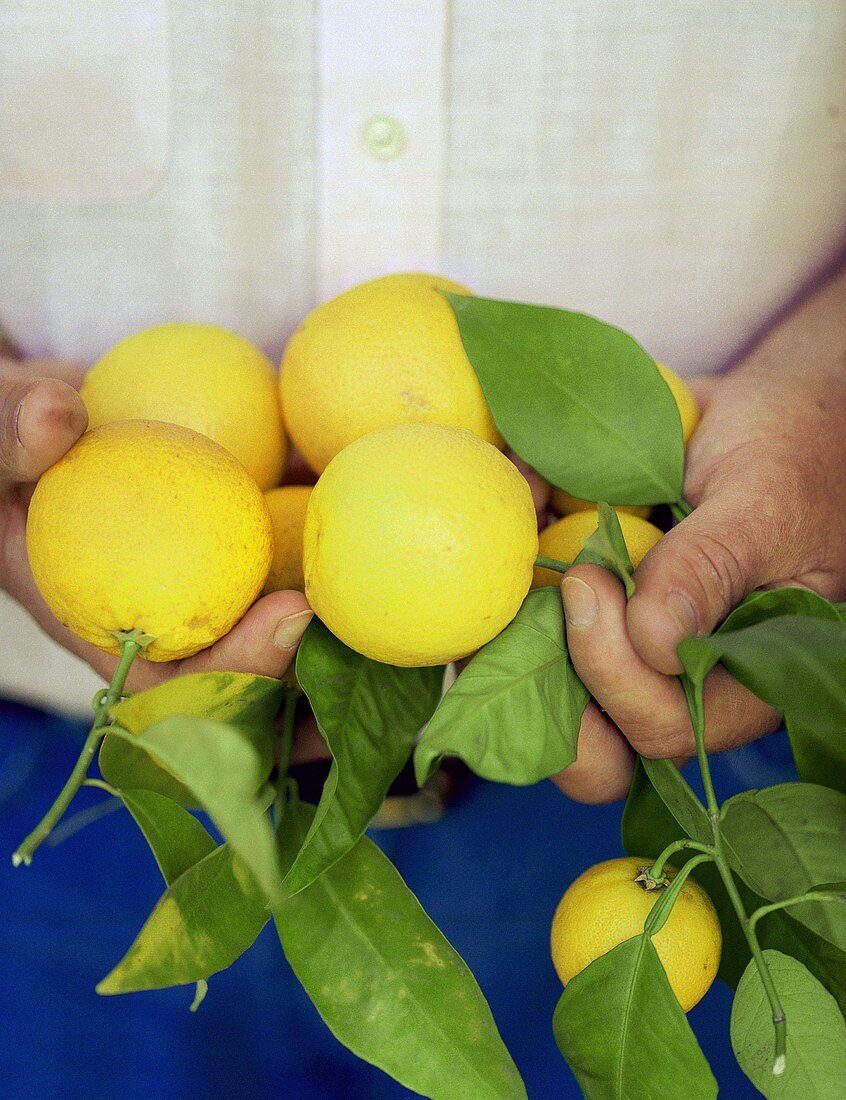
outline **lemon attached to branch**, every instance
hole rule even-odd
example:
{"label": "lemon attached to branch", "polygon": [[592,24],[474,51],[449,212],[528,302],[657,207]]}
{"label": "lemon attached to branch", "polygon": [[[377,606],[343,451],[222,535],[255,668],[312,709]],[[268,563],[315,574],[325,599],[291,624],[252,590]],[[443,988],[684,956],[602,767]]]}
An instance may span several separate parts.
{"label": "lemon attached to branch", "polygon": [[271,521],[261,490],[239,461],[212,440],[185,427],[153,421],[133,420],[104,425],[86,433],[72,449],[40,478],[30,504],[27,528],[27,549],[35,582],[52,613],[75,633],[107,652],[121,653],[116,634],[137,631],[152,638],[142,655],[153,661],[167,661],[189,656],[208,646],[230,630],[260,593],[272,559]]}
{"label": "lemon attached to branch", "polygon": [[404,424],[377,430],[348,445],[326,468],[310,497],[304,532],[305,593],[311,606],[332,632],[354,650],[376,660],[405,667],[439,665],[468,655],[499,633],[514,617],[528,591],[538,547],[535,510],[528,484],[513,464],[495,447],[466,430],[430,424]]}

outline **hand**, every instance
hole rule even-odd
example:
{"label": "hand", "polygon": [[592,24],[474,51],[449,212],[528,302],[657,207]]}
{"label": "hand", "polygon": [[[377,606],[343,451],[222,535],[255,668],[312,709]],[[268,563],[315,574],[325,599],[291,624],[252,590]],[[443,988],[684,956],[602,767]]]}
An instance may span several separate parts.
{"label": "hand", "polygon": [[[77,391],[85,371],[81,366],[56,359],[31,359],[23,363],[0,357],[0,586],[27,610],[47,633],[109,681],[116,667],[116,658],[83,641],[62,625],[48,609],[35,586],[28,564],[25,540],[27,506],[36,480],[74,444],[87,427],[87,412]],[[136,661],[127,683],[128,690],[139,691],[178,673],[218,670],[249,672],[280,677],[290,664],[301,636],[312,615],[301,592],[277,592],[259,600],[230,632],[208,649],[182,661],[162,663]]]}
{"label": "hand", "polygon": [[[684,495],[697,510],[656,544],[635,573],[637,590],[627,605],[621,585],[609,574],[595,566],[573,566],[562,582],[569,648],[577,671],[597,702],[588,706],[581,724],[578,761],[554,779],[564,792],[581,801],[602,802],[625,796],[630,781],[635,750],[648,757],[686,758],[695,753],[695,743],[678,674],[682,668],[674,650],[685,636],[709,633],[750,592],[759,587],[805,586],[832,600],[846,596],[846,329],[846,272],[842,272],[777,325],[730,375],[693,384],[704,415],[688,449]],[[780,715],[739,685],[720,665],[705,681],[708,750],[717,751],[741,745],[777,727]]]}

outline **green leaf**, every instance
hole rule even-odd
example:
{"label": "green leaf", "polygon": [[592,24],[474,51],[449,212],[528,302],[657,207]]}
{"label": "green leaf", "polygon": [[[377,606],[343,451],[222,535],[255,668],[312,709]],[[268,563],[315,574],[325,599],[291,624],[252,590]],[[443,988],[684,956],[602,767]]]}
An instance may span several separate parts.
{"label": "green leaf", "polygon": [[[266,766],[263,783],[272,768],[273,724],[285,689],[281,681],[266,677],[230,672],[211,672],[175,677],[155,687],[128,697],[109,710],[117,725],[135,734],[164,719],[177,716],[206,717],[237,726],[245,732],[261,754]],[[187,806],[197,807],[196,801],[187,789],[130,741],[107,734],[101,747],[98,765],[104,777],[113,787],[153,790]]]}
{"label": "green leaf", "polygon": [[122,960],[96,987],[99,994],[116,994],[203,981],[232,964],[253,942],[269,917],[265,899],[255,880],[227,843],[216,848],[175,880],[161,898]]}
{"label": "green leaf", "polygon": [[215,849],[216,843],[201,823],[180,805],[166,797],[144,789],[118,791],[119,796],[143,833],[153,853],[166,884],[170,885],[187,870]]}
{"label": "green leaf", "polygon": [[644,769],[659,796],[687,836],[704,844],[712,844],[714,838],[713,831],[707,812],[676,766],[672,761],[641,758]]}
{"label": "green leaf", "polygon": [[444,697],[415,749],[415,770],[421,787],[445,755],[461,757],[476,774],[491,780],[519,785],[529,785],[560,771],[575,760],[580,721],[589,696],[574,669],[567,650],[560,593],[556,587],[530,591],[513,622],[474,656]]}
{"label": "green leaf", "polygon": [[787,1020],[787,1047],[785,1072],[779,1077],[773,1076],[774,1036],[772,1013],[755,962],[749,964],[738,986],[732,1009],[730,1030],[732,1045],[741,1068],[763,1095],[774,1100],[841,1100],[846,1080],[846,1024],[834,999],[800,962],[779,952],[769,950],[764,953]]}
{"label": "green leaf", "polygon": [[[469,969],[431,921],[389,861],[367,837],[362,837],[351,851],[310,886],[286,901],[274,912],[278,931],[288,961],[332,1033],[355,1054],[385,1071],[406,1087],[436,1100],[517,1100],[526,1096],[520,1077],[499,1035],[490,1010]],[[313,818],[313,808],[294,802],[287,807],[277,834],[284,866],[293,861]]]}
{"label": "green leaf", "polygon": [[251,871],[270,900],[277,901],[281,898],[281,875],[269,821],[256,794],[266,778],[266,761],[248,736],[239,728],[208,719],[191,717],[176,717],[163,720],[135,734],[112,726],[112,736],[125,739],[150,755],[154,762],[172,775],[192,793]]}
{"label": "green leaf", "polygon": [[585,500],[644,505],[678,501],[682,494],[684,449],[680,415],[671,393],[648,354],[626,333],[589,316],[560,309],[445,293],[457,317],[462,340],[498,428],[516,453],[555,485]]}
{"label": "green leaf", "polygon": [[553,1029],[558,1046],[575,1075],[587,1100],[671,1100],[703,1100],[717,1096],[717,1084],[670,985],[650,937],[641,935],[625,941],[589,965],[567,984],[553,1016]]}
{"label": "green leaf", "polygon": [[[800,895],[815,887],[846,879],[846,795],[819,785],[803,783],[787,783],[763,790],[744,792],[725,803],[722,829],[731,863],[750,888],[768,901],[779,901]],[[790,916],[846,952],[846,906],[834,903],[810,902],[790,907]]]}
{"label": "green leaf", "polygon": [[838,622],[840,618],[834,605],[819,595],[807,589],[787,587],[783,588],[752,592],[729,614],[715,633],[726,633],[777,617],[788,615],[822,618]]}
{"label": "green leaf", "polygon": [[797,768],[802,779],[846,792],[846,678],[846,623],[823,618],[789,614],[767,619],[736,630],[721,631],[709,637],[688,638],[679,645],[678,654],[692,680],[701,682],[716,662],[721,661],[731,674],[755,694],[783,712]]}
{"label": "green leaf", "polygon": [[596,531],[588,537],[573,564],[587,563],[600,565],[612,572],[623,583],[628,598],[634,594],[635,588],[633,577],[634,568],[631,561],[617,514],[611,505],[600,501],[597,505],[599,523]]}
{"label": "green leaf", "polygon": [[388,788],[409,759],[416,736],[437,706],[443,680],[443,668],[399,668],[369,659],[346,647],[316,617],[309,625],[298,649],[296,673],[334,758],[312,827],[285,881],[285,891],[292,894],[304,888],[353,847],[383,803]]}

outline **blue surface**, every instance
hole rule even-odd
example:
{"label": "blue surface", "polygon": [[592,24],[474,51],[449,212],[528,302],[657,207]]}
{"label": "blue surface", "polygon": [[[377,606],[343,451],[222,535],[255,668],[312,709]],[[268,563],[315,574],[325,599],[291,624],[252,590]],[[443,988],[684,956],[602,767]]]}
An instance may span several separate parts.
{"label": "blue surface", "polygon": [[[187,1011],[192,992],[185,988],[110,998],[97,997],[93,986],[125,952],[163,887],[144,841],[127,814],[113,812],[40,852],[30,868],[13,871],[6,856],[0,862],[0,1097],[103,1100],[160,1100],[293,1097],[303,1100],[395,1100],[412,1094],[344,1050],[327,1031],[291,973],[270,927],[230,970],[212,979],[207,999],[195,1015]],[[549,1022],[561,989],[548,958],[548,925],[557,900],[570,881],[588,865],[620,853],[620,805],[592,809],[571,804],[548,783],[524,790],[481,783],[439,823],[375,835],[432,917],[473,969],[533,1100],[581,1095],[555,1046]],[[9,854],[46,808],[68,774],[84,733],[80,726],[27,708],[0,703],[0,850]],[[689,1017],[725,1095],[737,1100],[758,1095],[736,1066],[727,1039],[731,992],[718,982]],[[714,760],[719,795],[793,778],[786,740],[782,734]],[[106,805],[102,792],[82,791],[70,813]]]}

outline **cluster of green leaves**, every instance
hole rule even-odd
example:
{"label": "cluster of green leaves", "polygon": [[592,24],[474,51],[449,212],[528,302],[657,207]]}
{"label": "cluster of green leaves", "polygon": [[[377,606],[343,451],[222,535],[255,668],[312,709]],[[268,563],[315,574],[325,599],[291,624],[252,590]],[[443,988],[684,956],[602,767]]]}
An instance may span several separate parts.
{"label": "cluster of green leaves", "polygon": [[[366,832],[390,785],[412,756],[418,781],[425,785],[445,757],[459,757],[481,778],[525,786],[555,774],[576,760],[579,725],[589,697],[569,658],[559,592],[551,587],[530,592],[512,624],[474,656],[443,695],[443,668],[398,669],[351,652],[315,618],[300,643],[295,672],[333,758],[318,806],[303,804],[287,774],[290,722],[277,729],[283,695],[288,719],[296,699],[277,680],[219,672],[185,677],[116,703],[100,754],[101,786],[122,801],[145,835],[164,878],[165,890],[128,950],[97,987],[104,995],[196,983],[195,1008],[213,977],[247,950],[267,921],[273,919],[285,956],[328,1026],[341,1042],[415,1091],[430,1097],[511,1100],[526,1092],[475,979]],[[717,814],[702,804],[670,761],[639,760],[622,821],[629,852],[653,859],[679,838],[697,845],[695,871],[717,906],[725,938],[721,977],[737,988],[730,1036],[742,1068],[766,1097],[834,1096],[846,1075],[846,907],[829,899],[846,897],[846,610],[807,591],[753,593],[711,637],[690,639],[681,647],[694,720],[705,677],[718,661],[752,691],[783,712],[802,782],[736,795]],[[542,307],[447,295],[496,423],[511,447],[555,485],[581,498],[614,504],[668,504],[678,517],[690,510],[682,498],[684,448],[678,409],[653,360],[627,334],[584,315]],[[588,1097],[713,1097],[717,1087],[651,943],[658,926],[647,924],[642,933],[595,961],[566,986],[552,1023],[559,1046]],[[613,507],[601,503],[598,528],[577,559],[602,564],[633,593],[633,571]],[[763,978],[775,988],[788,1019],[785,1074],[772,1076],[772,993]]]}

